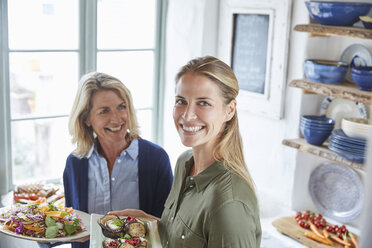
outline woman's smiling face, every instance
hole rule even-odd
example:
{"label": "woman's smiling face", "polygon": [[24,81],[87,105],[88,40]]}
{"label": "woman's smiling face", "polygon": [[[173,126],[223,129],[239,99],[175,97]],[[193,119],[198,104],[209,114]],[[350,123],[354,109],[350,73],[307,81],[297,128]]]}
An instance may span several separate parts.
{"label": "woman's smiling face", "polygon": [[118,145],[122,142],[126,142],[125,139],[128,127],[128,110],[124,101],[115,91],[111,90],[102,90],[97,92],[93,95],[91,100],[92,108],[86,121],[86,125],[91,126],[97,135],[100,143],[110,143],[114,145]]}
{"label": "woman's smiling face", "polygon": [[220,134],[223,129],[226,121],[231,119],[235,110],[235,105],[230,103],[226,105],[223,101],[222,93],[217,84],[206,76],[205,76],[189,72],[182,76],[176,86],[176,92],[175,103],[173,113],[174,122],[183,144],[188,147],[201,147],[212,148]]}

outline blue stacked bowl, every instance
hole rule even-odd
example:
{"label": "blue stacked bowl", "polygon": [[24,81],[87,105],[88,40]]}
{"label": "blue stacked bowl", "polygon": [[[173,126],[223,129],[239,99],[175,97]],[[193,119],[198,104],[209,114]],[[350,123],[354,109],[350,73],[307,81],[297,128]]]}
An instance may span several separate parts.
{"label": "blue stacked bowl", "polygon": [[309,115],[305,115],[301,116],[300,126],[301,132],[304,137],[308,143],[314,145],[319,146],[323,144],[331,134],[335,124],[335,121],[325,116]]}
{"label": "blue stacked bowl", "polygon": [[368,3],[348,2],[341,2],[319,1],[306,1],[305,3],[311,17],[318,22],[323,25],[344,26],[352,26],[355,22],[359,21],[359,17],[367,14],[371,8],[372,4]]}
{"label": "blue stacked bowl", "polygon": [[354,82],[356,83],[360,90],[367,91],[372,91],[372,66],[368,66],[366,67],[356,67],[352,68],[352,70],[351,75]]}

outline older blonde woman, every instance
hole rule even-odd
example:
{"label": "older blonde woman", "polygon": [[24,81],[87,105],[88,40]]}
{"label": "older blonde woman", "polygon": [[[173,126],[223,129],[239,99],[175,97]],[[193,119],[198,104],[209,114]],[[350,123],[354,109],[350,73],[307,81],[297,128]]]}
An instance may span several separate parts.
{"label": "older blonde woman", "polygon": [[[144,139],[139,136],[138,126],[130,92],[121,81],[107,74],[94,72],[87,74],[81,78],[69,121],[69,130],[76,148],[67,158],[63,177],[66,201],[66,205],[85,212],[91,213],[104,214],[110,211],[127,208],[140,209],[160,218],[164,208],[164,203],[169,193],[173,178],[172,172],[168,155],[161,147]],[[89,247],[89,242],[83,243],[73,243],[73,247]]]}

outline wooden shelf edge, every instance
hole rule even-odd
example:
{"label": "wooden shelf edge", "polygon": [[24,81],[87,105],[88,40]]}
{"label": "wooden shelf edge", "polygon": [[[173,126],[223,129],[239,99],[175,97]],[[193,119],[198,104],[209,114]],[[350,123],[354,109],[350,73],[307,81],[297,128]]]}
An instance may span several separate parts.
{"label": "wooden shelf edge", "polygon": [[302,138],[299,138],[295,139],[283,139],[282,144],[289,147],[294,148],[302,152],[304,152],[320,157],[324,158],[331,161],[339,163],[345,165],[354,169],[364,170],[364,165],[361,163],[354,162],[346,159],[340,156],[334,152],[330,150],[325,146],[317,146],[309,144]]}
{"label": "wooden shelf edge", "polygon": [[296,31],[303,32],[307,32],[312,34],[316,36],[337,36],[350,37],[366,39],[372,39],[372,30],[366,29],[362,27],[349,27],[333,26],[329,26],[317,24],[299,24],[294,27],[295,32]]}
{"label": "wooden shelf edge", "polygon": [[332,97],[341,98],[357,102],[360,102],[368,105],[372,105],[372,92],[359,90],[354,84],[348,83],[344,83],[340,85],[334,85],[319,83],[312,82],[305,79],[297,79],[290,82],[287,86],[303,89],[304,91]]}

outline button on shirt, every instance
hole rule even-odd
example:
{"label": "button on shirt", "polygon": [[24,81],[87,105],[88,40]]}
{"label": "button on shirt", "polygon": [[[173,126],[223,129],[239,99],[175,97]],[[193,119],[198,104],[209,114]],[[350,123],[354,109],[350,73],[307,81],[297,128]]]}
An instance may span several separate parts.
{"label": "button on shirt", "polygon": [[138,167],[138,139],[133,139],[129,147],[122,151],[120,155],[116,160],[110,177],[106,159],[98,153],[96,147],[93,145],[87,157],[89,165],[88,178],[88,213],[105,214],[110,211],[126,209],[126,208],[139,209]]}
{"label": "button on shirt", "polygon": [[261,228],[257,203],[254,193],[245,181],[239,176],[225,168],[220,162],[216,162],[200,173],[194,176],[189,176],[191,168],[194,162],[191,151],[185,153],[178,159],[176,167],[174,180],[171,191],[165,204],[165,208],[163,213],[159,227],[159,231],[162,241],[163,248],[170,247],[211,247],[215,248],[224,247],[243,247],[256,248],[260,247],[261,233]]}

